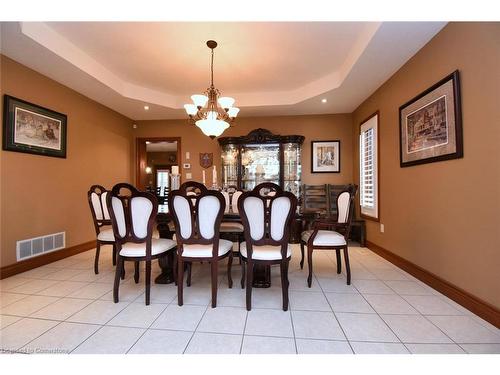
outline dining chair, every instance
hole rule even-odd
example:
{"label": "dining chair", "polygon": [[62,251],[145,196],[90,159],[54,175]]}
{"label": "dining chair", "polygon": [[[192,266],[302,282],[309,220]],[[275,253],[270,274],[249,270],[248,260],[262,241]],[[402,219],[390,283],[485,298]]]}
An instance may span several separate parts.
{"label": "dining chair", "polygon": [[307,246],[308,262],[309,273],[307,280],[309,289],[312,284],[312,272],[313,266],[312,255],[314,250],[335,250],[337,262],[337,274],[341,274],[341,257],[340,250],[343,250],[347,279],[347,285],[351,284],[351,277],[348,253],[348,241],[354,208],[354,200],[357,189],[357,185],[349,185],[346,190],[339,193],[337,197],[337,214],[335,218],[326,217],[315,220],[312,224],[312,229],[302,232],[300,245],[301,247],[301,258],[300,267],[303,268],[304,260],[304,247]]}
{"label": "dining chair", "polygon": [[[296,196],[289,192],[284,192],[278,185],[268,182],[257,185],[252,191],[244,192],[239,199],[238,205],[244,227],[245,242],[241,244],[240,253],[241,253],[243,274],[241,283],[243,289],[246,273],[246,310],[251,311],[251,301],[254,265],[268,267],[276,264],[280,265],[281,280],[282,286],[283,310],[287,312],[289,303],[288,298],[288,267],[292,252],[289,242],[290,234],[290,223],[296,210],[297,202]],[[265,194],[266,190],[271,190],[274,194]]]}
{"label": "dining chair", "polygon": [[108,209],[106,203],[106,197],[108,192],[102,185],[92,185],[87,194],[90,208],[96,233],[96,251],[94,265],[94,270],[95,274],[99,273],[98,268],[100,249],[102,245],[111,245],[113,250],[112,259],[113,265],[116,265],[116,251],[115,240],[112,228]]}
{"label": "dining chair", "polygon": [[113,293],[113,299],[116,304],[119,300],[119,291],[120,277],[125,261],[135,261],[135,273],[134,278],[135,282],[139,283],[139,262],[144,261],[146,265],[145,270],[145,304],[150,305],[151,265],[151,261],[168,255],[168,251],[175,251],[176,244],[174,240],[159,238],[153,238],[154,225],[158,209],[158,203],[156,197],[151,193],[138,191],[132,184],[120,183],[115,185],[109,194],[106,201],[110,217],[117,250],[117,266],[115,274]]}
{"label": "dining chair", "polygon": [[[232,242],[220,238],[220,225],[224,214],[225,202],[223,195],[219,192],[214,190],[209,190],[202,184],[192,181],[188,181],[181,185],[179,189],[171,192],[169,196],[169,205],[175,224],[177,246],[178,276],[177,280],[178,292],[178,305],[183,306],[184,263],[203,262],[210,262],[211,270],[212,308],[216,308],[217,294],[218,261],[228,257],[227,271],[229,288],[232,288],[231,268],[233,256],[232,251]],[[191,281],[188,280],[188,287]],[[195,195],[191,194],[195,190]],[[188,276],[190,280],[190,270]]]}

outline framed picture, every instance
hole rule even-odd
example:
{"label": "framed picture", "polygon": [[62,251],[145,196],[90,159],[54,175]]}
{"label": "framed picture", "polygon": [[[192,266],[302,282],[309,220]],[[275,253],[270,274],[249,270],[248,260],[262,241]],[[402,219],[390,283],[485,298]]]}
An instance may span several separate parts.
{"label": "framed picture", "polygon": [[340,173],[340,140],[333,140],[329,141],[311,141],[311,173]]}
{"label": "framed picture", "polygon": [[457,70],[399,108],[400,130],[400,166],[405,167],[420,164],[459,158],[463,157],[463,144],[461,106],[459,75]]}
{"label": "framed picture", "polygon": [[66,158],[67,115],[62,114],[39,106],[4,94],[3,138],[3,150]]}

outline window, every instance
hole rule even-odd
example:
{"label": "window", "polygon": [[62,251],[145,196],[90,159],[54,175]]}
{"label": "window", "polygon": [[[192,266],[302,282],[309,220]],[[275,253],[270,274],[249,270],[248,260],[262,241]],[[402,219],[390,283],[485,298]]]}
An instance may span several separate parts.
{"label": "window", "polygon": [[378,114],[377,112],[361,124],[360,133],[360,145],[359,149],[360,171],[360,199],[361,215],[366,218],[378,221],[379,217],[378,196]]}

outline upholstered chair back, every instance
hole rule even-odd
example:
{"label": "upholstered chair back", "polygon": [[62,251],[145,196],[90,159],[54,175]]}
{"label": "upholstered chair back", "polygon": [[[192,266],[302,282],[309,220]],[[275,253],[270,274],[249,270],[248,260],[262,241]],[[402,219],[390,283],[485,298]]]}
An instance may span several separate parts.
{"label": "upholstered chair back", "polygon": [[[179,247],[180,252],[182,253],[182,245],[187,244],[213,244],[213,256],[217,255],[219,239],[220,224],[222,220],[226,204],[224,197],[220,192],[212,190],[208,190],[205,186],[196,182],[191,181],[183,184],[178,190],[174,190],[169,196],[169,208],[171,212],[175,223],[176,237]],[[190,194],[193,190],[197,191],[196,195]]]}
{"label": "upholstered chair back", "polygon": [[[243,193],[239,199],[238,206],[245,229],[245,238],[249,255],[251,257],[252,246],[260,246],[264,245],[281,246],[283,258],[285,258],[290,234],[289,227],[297,206],[297,199],[292,193],[284,192],[278,185],[270,183],[264,183],[258,185],[251,191]],[[270,189],[272,190],[271,194],[264,192]]]}
{"label": "upholstered chair back", "polygon": [[106,203],[106,199],[108,192],[103,186],[99,185],[92,185],[87,194],[88,196],[88,200],[92,215],[92,216],[97,233],[99,232],[99,228],[105,225],[111,225],[109,213]]}
{"label": "upholstered chair back", "polygon": [[350,208],[350,204],[351,200],[350,197],[350,193],[347,191],[345,191],[340,194],[339,195],[337,199],[338,215],[337,221],[340,223],[345,223],[348,221]]}
{"label": "upholstered chair back", "polygon": [[152,193],[139,191],[132,185],[125,183],[120,183],[115,185],[107,197],[107,204],[116,241],[121,243],[128,242],[142,243],[143,242],[151,242],[158,206],[157,198]]}

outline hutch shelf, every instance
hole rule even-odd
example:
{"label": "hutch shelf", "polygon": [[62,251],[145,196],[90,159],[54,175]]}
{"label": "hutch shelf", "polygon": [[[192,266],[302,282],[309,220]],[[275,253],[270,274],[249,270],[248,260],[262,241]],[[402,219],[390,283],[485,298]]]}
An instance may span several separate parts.
{"label": "hutch shelf", "polygon": [[304,141],[304,136],[296,135],[276,135],[265,129],[258,128],[252,131],[247,135],[239,137],[222,137],[218,139],[221,148],[222,172],[222,185],[224,190],[229,186],[235,186],[241,190],[250,190],[260,183],[265,182],[272,182],[277,184],[285,190],[294,193],[299,199],[301,182],[301,147]]}

